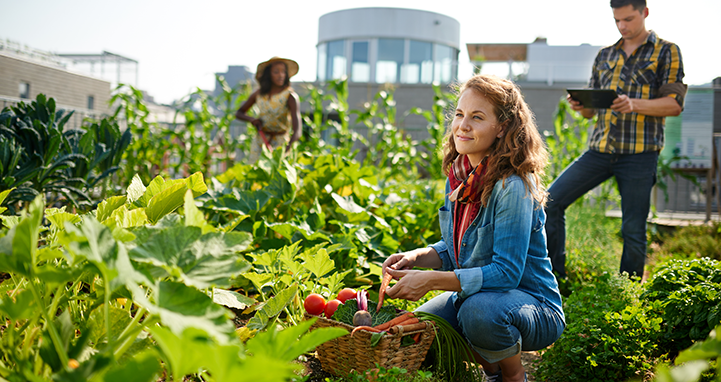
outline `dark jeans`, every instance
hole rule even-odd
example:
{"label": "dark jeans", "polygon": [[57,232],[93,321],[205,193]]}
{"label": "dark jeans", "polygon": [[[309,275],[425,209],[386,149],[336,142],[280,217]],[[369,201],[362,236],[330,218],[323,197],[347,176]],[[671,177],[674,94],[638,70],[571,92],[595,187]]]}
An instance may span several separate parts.
{"label": "dark jeans", "polygon": [[621,197],[623,248],[621,260],[620,272],[627,272],[631,275],[642,276],[646,257],[646,222],[650,207],[650,198],[651,190],[656,180],[658,152],[648,152],[637,154],[607,154],[589,150],[574,161],[553,183],[549,189],[549,200],[546,207],[547,218],[546,227],[548,251],[553,267],[559,278],[566,278],[565,265],[566,252],[565,247],[565,209],[588,191],[615,175]]}

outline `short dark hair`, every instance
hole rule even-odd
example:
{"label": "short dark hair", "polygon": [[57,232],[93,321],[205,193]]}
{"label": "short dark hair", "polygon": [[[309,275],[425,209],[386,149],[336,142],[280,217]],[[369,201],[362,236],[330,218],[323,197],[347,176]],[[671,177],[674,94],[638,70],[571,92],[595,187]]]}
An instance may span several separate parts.
{"label": "short dark hair", "polygon": [[645,8],[646,8],[646,0],[611,0],[609,5],[613,8],[620,8],[628,5],[632,5],[634,9],[634,10],[641,11]]}

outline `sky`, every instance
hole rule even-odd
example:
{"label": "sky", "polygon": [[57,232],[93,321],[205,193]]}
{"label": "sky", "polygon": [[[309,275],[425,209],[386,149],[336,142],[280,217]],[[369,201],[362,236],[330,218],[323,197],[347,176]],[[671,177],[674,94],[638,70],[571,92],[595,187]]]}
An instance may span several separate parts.
{"label": "sky", "polygon": [[[209,0],[202,1],[176,0],[0,0],[0,37],[32,48],[55,53],[96,54],[107,51],[139,61],[137,86],[155,98],[156,102],[169,103],[199,89],[213,89],[215,74],[225,72],[229,65],[247,65],[253,73],[257,64],[274,56],[291,58],[299,62],[300,70],[294,81],[314,81],[316,76],[318,21],[323,14],[339,10],[362,7],[391,7],[419,9],[443,14],[458,20],[461,26],[460,36],[459,77],[468,77],[472,69],[466,48],[466,43],[531,43],[538,37],[546,37],[549,45],[609,45],[620,39],[608,0],[512,0],[508,1],[486,0],[429,1],[425,0],[346,1],[330,0],[287,1]],[[649,11],[646,26],[663,38],[679,45],[683,58],[686,76],[684,82],[690,85],[706,84],[721,75],[721,29],[717,20],[721,12],[721,0],[647,0]]]}

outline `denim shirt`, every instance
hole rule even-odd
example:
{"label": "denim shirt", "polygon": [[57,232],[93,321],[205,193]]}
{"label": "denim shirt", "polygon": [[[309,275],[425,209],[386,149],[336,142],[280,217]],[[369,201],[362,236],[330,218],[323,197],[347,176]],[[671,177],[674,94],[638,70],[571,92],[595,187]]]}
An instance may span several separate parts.
{"label": "denim shirt", "polygon": [[549,306],[563,317],[561,297],[548,255],[544,225],[546,218],[545,212],[527,191],[522,179],[516,174],[497,182],[488,201],[488,206],[482,208],[463,236],[457,267],[453,245],[445,244],[453,242],[453,220],[454,203],[449,200],[450,186],[447,180],[445,202],[439,211],[440,226],[442,233],[442,240],[432,245],[442,260],[442,270],[449,271],[453,270],[460,282],[462,291],[457,293],[456,298],[464,299],[473,294],[486,291],[500,292],[515,289],[528,293]]}

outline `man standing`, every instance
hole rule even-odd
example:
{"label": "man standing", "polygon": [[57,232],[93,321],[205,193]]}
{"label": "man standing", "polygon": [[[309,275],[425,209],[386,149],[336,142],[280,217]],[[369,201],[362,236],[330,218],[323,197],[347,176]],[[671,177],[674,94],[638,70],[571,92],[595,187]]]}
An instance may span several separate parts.
{"label": "man standing", "polygon": [[553,183],[549,189],[550,196],[546,211],[548,217],[546,227],[549,255],[558,278],[565,278],[565,209],[577,199],[610,177],[615,176],[621,198],[623,246],[620,271],[642,277],[646,258],[646,220],[649,212],[651,189],[655,183],[658,156],[664,144],[664,122],[666,116],[678,116],[682,111],[687,87],[682,82],[684,75],[681,54],[677,45],[659,38],[655,32],[646,29],[645,20],[649,13],[645,0],[611,0],[614,18],[621,37],[615,44],[600,50],[595,60],[589,84],[591,88],[615,90],[618,95],[610,109],[589,109],[569,97],[570,106],[588,119],[598,114],[597,122],[589,137],[589,149],[572,163]]}

